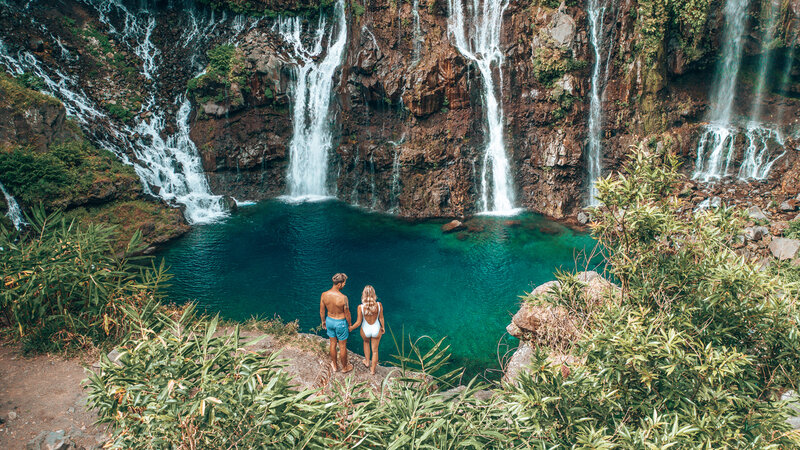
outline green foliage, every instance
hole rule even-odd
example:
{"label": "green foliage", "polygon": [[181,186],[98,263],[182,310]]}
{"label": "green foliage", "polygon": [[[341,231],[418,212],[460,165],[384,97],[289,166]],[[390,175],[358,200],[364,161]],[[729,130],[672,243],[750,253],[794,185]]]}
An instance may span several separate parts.
{"label": "green foliage", "polygon": [[4,72],[0,71],[0,107],[6,107],[20,111],[33,107],[46,106],[61,106],[60,101],[51,96],[38,92],[35,88],[41,80],[36,77],[32,74],[23,74],[16,78],[13,77]]}
{"label": "green foliage", "polygon": [[40,201],[51,203],[66,195],[67,190],[75,181],[66,164],[55,156],[47,153],[41,154],[26,148],[17,148],[7,152],[0,152],[0,182],[24,204],[32,205]]}
{"label": "green foliage", "polygon": [[200,2],[209,6],[214,9],[231,11],[238,14],[243,14],[258,17],[266,17],[273,18],[279,15],[298,15],[311,17],[331,10],[334,4],[334,0],[304,0],[288,3],[275,0],[200,0]]}
{"label": "green foliage", "polygon": [[[110,249],[115,236],[113,228],[100,225],[82,225],[64,220],[61,212],[46,214],[42,208],[35,208],[27,220],[30,224],[22,235],[13,230],[0,226],[0,265],[3,275],[3,288],[0,292],[0,311],[16,330],[27,350],[51,351],[70,346],[82,347],[90,343],[101,343],[107,340],[118,340],[130,330],[124,314],[125,308],[138,308],[158,297],[157,289],[167,279],[163,268],[149,268],[142,264],[149,260],[118,255]],[[129,254],[140,250],[140,235],[136,234],[129,243],[125,253]]]}
{"label": "green foliage", "polygon": [[787,229],[783,233],[785,237],[795,239],[800,239],[800,219],[795,219],[790,221]]}
{"label": "green foliage", "polygon": [[[210,101],[221,102],[228,97],[230,88],[233,83],[238,84],[243,90],[249,74],[242,70],[242,61],[236,47],[231,44],[221,44],[207,51],[209,63],[205,73],[188,81],[187,88],[197,102],[202,103]],[[233,100],[243,102],[241,95]]]}
{"label": "green foliage", "polygon": [[207,55],[209,59],[209,72],[213,72],[224,75],[230,74],[231,68],[231,64],[237,48],[232,44],[221,44],[207,51]]}
{"label": "green foliage", "polygon": [[45,152],[40,152],[28,147],[18,147],[0,152],[0,181],[22,204],[30,206],[41,203],[49,210],[70,205],[80,197],[87,196],[96,182],[123,179],[134,180],[136,177],[131,168],[123,165],[109,151],[97,149],[85,141],[69,141],[54,144]]}
{"label": "green foliage", "polygon": [[122,121],[128,121],[134,117],[134,113],[123,105],[115,104],[109,104],[106,108],[109,113],[114,117]]}
{"label": "green foliage", "polygon": [[586,62],[576,60],[571,57],[571,51],[562,49],[557,47],[540,47],[535,50],[532,66],[534,75],[538,81],[546,86],[551,86],[553,82],[560,78],[568,72],[582,69],[586,67]]}
{"label": "green foliage", "polygon": [[[553,9],[557,9],[561,4],[563,0],[532,0],[531,5],[534,6],[542,6]],[[579,6],[578,0],[565,0],[565,6],[570,7]]]}
{"label": "green foliage", "polygon": [[358,18],[362,16],[365,12],[365,7],[361,4],[354,0],[354,1],[351,2],[351,9],[354,15]]}
{"label": "green foliage", "polygon": [[683,52],[685,58],[689,61],[694,61],[703,56],[706,50],[707,25],[711,6],[710,0],[639,0],[638,5],[636,23],[637,32],[643,37],[635,43],[635,50],[644,54],[646,63],[651,64],[659,62],[664,55],[665,44],[671,39],[678,44],[676,49]]}
{"label": "green foliage", "polygon": [[19,82],[25,87],[32,90],[36,91],[40,91],[45,88],[45,84],[44,80],[40,77],[30,72],[24,72],[16,77]]}

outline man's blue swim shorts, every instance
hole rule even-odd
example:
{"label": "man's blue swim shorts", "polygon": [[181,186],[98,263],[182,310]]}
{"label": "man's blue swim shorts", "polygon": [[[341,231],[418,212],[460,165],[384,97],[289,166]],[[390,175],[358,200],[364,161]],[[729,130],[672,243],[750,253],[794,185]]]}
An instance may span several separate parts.
{"label": "man's blue swim shorts", "polygon": [[335,338],[340,341],[348,340],[349,334],[348,325],[346,319],[334,319],[330,317],[326,317],[327,334],[329,338]]}

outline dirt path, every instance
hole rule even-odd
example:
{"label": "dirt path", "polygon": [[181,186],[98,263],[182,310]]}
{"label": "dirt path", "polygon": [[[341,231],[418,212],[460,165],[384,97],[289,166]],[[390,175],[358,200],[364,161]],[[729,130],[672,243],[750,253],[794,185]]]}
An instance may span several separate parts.
{"label": "dirt path", "polygon": [[86,395],[81,386],[81,382],[86,376],[81,359],[65,359],[57,356],[41,355],[30,357],[21,357],[18,345],[0,346],[0,417],[4,422],[0,427],[0,449],[24,449],[29,442],[43,432],[48,433],[61,430],[72,435],[77,444],[90,448],[105,440],[103,430],[94,424],[97,418],[96,414],[85,409]]}

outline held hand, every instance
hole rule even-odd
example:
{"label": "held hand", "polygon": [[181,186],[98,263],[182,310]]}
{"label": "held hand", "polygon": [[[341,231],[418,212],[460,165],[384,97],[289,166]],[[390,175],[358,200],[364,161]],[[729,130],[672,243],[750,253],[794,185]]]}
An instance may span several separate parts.
{"label": "held hand", "polygon": [[321,325],[323,330],[327,330],[327,327],[325,322],[321,322],[323,323]]}
{"label": "held hand", "polygon": [[380,329],[380,335],[381,335],[385,334],[385,330],[382,326]]}

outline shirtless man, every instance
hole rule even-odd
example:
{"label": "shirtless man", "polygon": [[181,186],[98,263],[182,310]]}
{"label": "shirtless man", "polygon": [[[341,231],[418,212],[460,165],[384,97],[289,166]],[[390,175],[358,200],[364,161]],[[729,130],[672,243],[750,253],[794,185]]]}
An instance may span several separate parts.
{"label": "shirtless man", "polygon": [[[342,372],[348,372],[354,369],[348,360],[346,345],[352,320],[347,297],[340,291],[346,285],[347,276],[342,273],[337,273],[332,277],[333,285],[328,291],[322,293],[320,303],[320,316],[323,329],[327,330],[327,334],[330,340],[331,367],[336,373],[339,369],[339,362],[341,362]],[[337,362],[337,342],[339,346],[339,358]]]}

